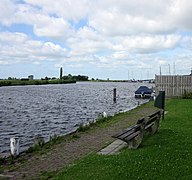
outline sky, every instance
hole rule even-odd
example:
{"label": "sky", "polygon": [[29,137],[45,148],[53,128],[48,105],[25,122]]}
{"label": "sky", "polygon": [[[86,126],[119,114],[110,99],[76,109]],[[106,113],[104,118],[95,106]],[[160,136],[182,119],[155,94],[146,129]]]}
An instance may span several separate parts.
{"label": "sky", "polygon": [[0,79],[11,77],[23,78],[34,74],[34,78],[49,77],[59,77],[60,67],[63,67],[64,75],[70,74],[75,75],[86,75],[90,78],[126,80],[127,79],[143,79],[154,78],[156,74],[160,74],[160,68],[162,74],[190,74],[192,66],[192,1],[188,0],[102,0],[0,0]]}

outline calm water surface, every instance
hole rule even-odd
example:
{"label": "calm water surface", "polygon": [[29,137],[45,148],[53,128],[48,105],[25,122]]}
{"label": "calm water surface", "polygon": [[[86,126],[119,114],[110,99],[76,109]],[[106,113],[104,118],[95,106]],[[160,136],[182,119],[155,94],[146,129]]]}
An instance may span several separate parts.
{"label": "calm water surface", "polygon": [[[42,136],[46,141],[49,140],[50,136],[57,135],[64,135],[76,130],[79,124],[88,122],[98,118],[98,116],[105,111],[109,115],[113,115],[118,112],[125,111],[134,107],[139,102],[134,97],[134,91],[143,84],[139,83],[128,83],[100,82],[96,83],[90,82],[81,82],[83,83],[56,85],[28,86],[0,87],[0,153],[4,154],[9,152],[10,137],[16,136],[20,138],[20,150],[23,151],[33,144],[35,136]],[[117,88],[117,102],[113,104],[113,88]],[[141,104],[147,100],[139,100]],[[149,88],[152,85],[147,84]]]}

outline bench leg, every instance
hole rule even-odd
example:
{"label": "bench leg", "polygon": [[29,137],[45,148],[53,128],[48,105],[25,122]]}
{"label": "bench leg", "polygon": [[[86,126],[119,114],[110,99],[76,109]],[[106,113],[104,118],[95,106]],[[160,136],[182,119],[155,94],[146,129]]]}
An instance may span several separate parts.
{"label": "bench leg", "polygon": [[154,122],[154,124],[150,127],[146,130],[150,133],[148,134],[154,134],[158,131],[160,118],[157,118]]}
{"label": "bench leg", "polygon": [[139,131],[141,132],[135,137],[126,143],[128,143],[128,148],[131,149],[137,149],[141,143],[143,139],[144,133],[143,131]]}

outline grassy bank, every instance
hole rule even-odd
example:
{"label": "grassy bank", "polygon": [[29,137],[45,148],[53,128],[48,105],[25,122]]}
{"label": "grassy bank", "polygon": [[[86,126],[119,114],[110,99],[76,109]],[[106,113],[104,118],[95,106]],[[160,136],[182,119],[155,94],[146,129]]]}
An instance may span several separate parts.
{"label": "grassy bank", "polygon": [[191,142],[192,136],[192,115],[191,110],[192,104],[192,100],[177,99],[173,99],[166,102],[166,110],[169,112],[165,116],[164,122],[161,122],[161,126],[158,133],[154,135],[149,137],[145,137],[144,141],[139,149],[134,151],[134,150],[123,149],[120,154],[107,156],[102,155],[98,155],[94,152],[81,160],[76,162],[73,166],[64,169],[53,179],[84,179],[132,179],[192,179],[192,146]]}
{"label": "grassy bank", "polygon": [[38,85],[53,84],[61,84],[72,83],[76,83],[76,81],[72,80],[26,80],[28,81],[24,80],[26,81],[20,80],[0,80],[0,86],[12,86],[27,85]]}

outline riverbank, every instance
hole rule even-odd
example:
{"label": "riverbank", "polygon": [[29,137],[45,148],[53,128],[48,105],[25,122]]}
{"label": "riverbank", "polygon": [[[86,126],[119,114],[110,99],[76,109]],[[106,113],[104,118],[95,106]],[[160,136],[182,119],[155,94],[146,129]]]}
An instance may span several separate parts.
{"label": "riverbank", "polygon": [[90,128],[86,131],[77,132],[65,138],[58,139],[59,141],[48,147],[44,146],[36,152],[29,153],[22,156],[18,158],[11,162],[2,162],[0,169],[0,174],[11,176],[16,179],[23,178],[30,178],[41,177],[45,178],[48,174],[48,177],[53,171],[57,171],[73,163],[77,160],[85,156],[90,153],[98,151],[108,144],[115,140],[111,136],[115,133],[133,124],[140,118],[149,114],[157,109],[153,107],[153,103],[148,103],[128,112],[118,114],[111,118],[107,119],[103,123],[98,123]]}
{"label": "riverbank", "polygon": [[54,84],[61,84],[76,83],[76,81],[74,80],[0,80],[0,87],[3,86],[16,86],[31,85],[39,85]]}
{"label": "riverbank", "polygon": [[[1,101],[0,106],[1,111],[0,130],[0,156],[9,152],[10,146],[10,137],[15,136],[20,138],[20,152],[24,151],[34,144],[35,137],[43,137],[47,142],[53,135],[63,135],[68,134],[76,130],[81,123],[87,124],[87,123],[95,120],[105,111],[107,114],[112,116],[117,113],[128,110],[139,104],[149,101],[145,99],[134,99],[134,91],[141,85],[138,83],[134,84],[122,83],[105,83],[79,82],[74,84],[60,85],[44,85],[40,86],[36,85],[30,86],[18,86],[0,87],[0,97]],[[117,88],[117,97],[115,104],[113,100],[113,89]]]}

